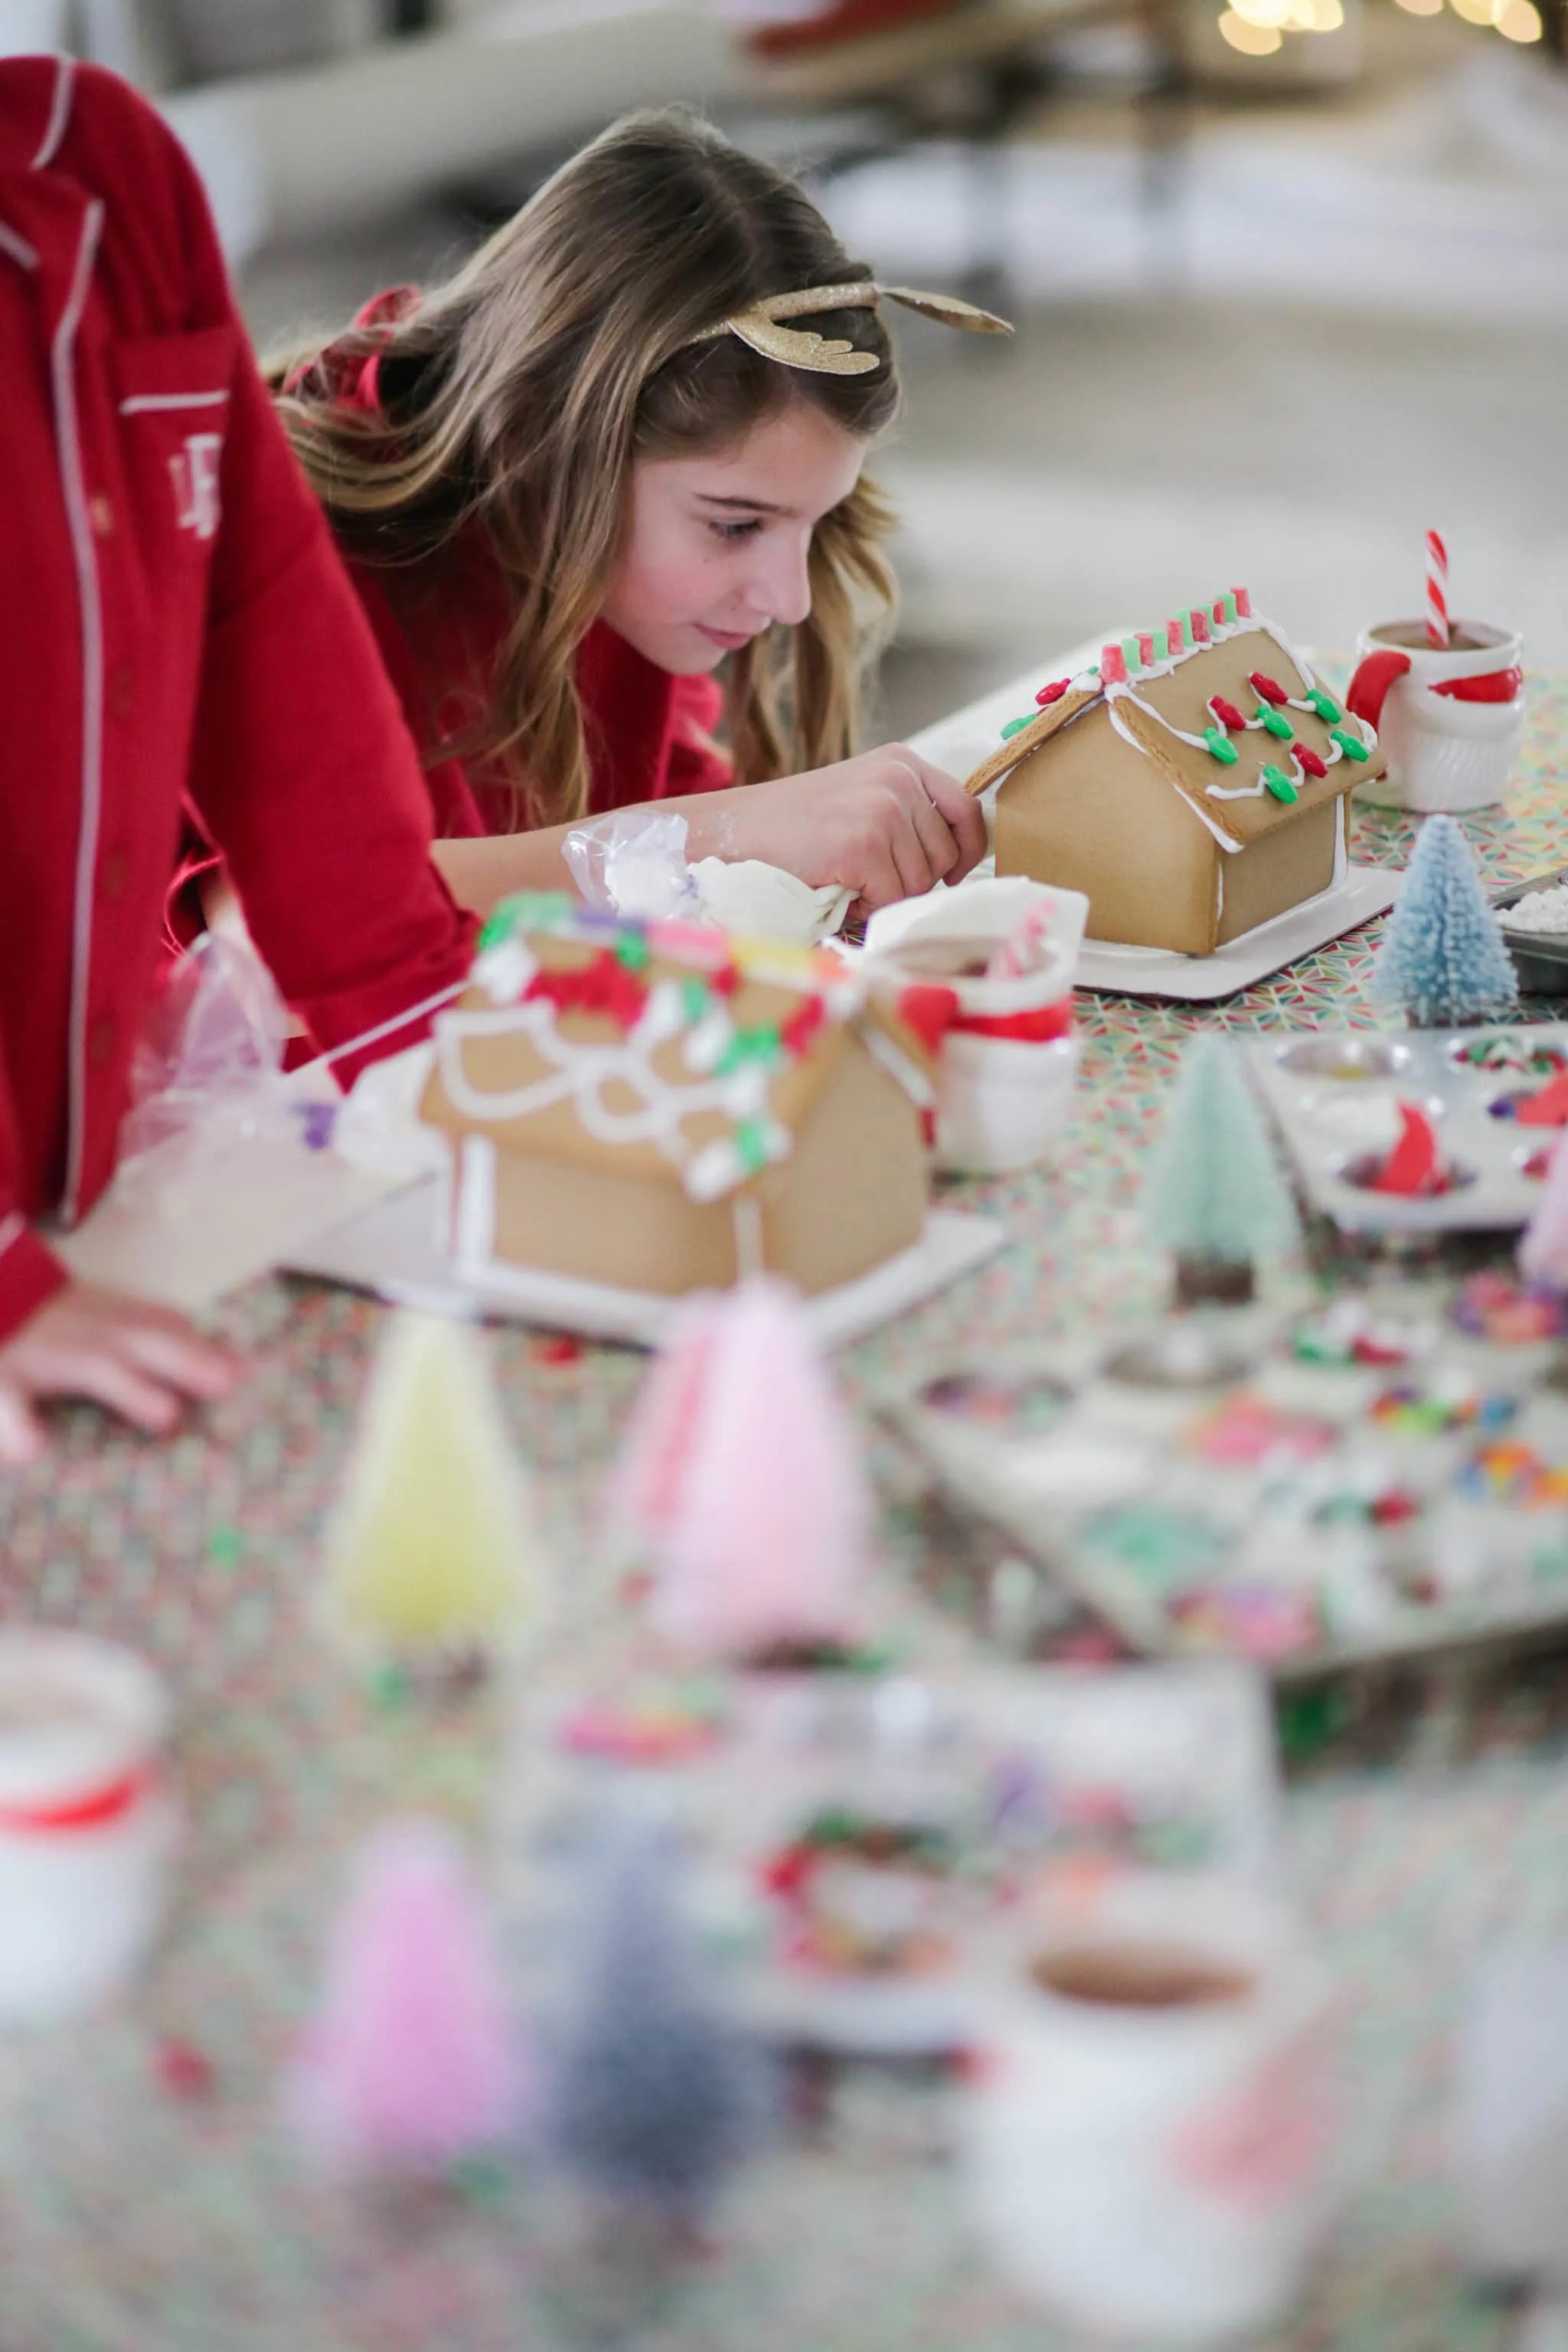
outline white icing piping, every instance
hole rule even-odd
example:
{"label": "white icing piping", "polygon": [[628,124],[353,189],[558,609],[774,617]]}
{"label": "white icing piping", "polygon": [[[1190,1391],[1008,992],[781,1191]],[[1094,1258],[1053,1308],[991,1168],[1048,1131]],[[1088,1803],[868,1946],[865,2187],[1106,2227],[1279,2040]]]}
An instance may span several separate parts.
{"label": "white icing piping", "polygon": [[[596,1139],[612,1147],[647,1140],[677,1168],[691,1198],[714,1199],[756,1173],[742,1160],[733,1138],[720,1138],[696,1150],[682,1131],[686,1119],[710,1109],[738,1122],[760,1120],[769,1165],[787,1157],[794,1145],[789,1129],[767,1115],[768,1076],[753,1061],[713,1080],[678,1088],[653,1068],[651,1054],[672,1034],[663,1022],[642,1020],[622,1043],[607,1045],[568,1045],[555,1031],[555,1006],[542,999],[501,1011],[448,1013],[436,1024],[437,1057],[443,1084],[452,1106],[464,1117],[494,1124],[523,1118],[570,1099],[583,1126]],[[489,1093],[471,1085],[462,1066],[462,1045],[467,1037],[499,1034],[527,1036],[555,1074],[505,1093]],[[605,1088],[618,1082],[641,1097],[645,1108],[633,1113],[615,1113],[604,1100]]]}
{"label": "white icing piping", "polygon": [[454,1254],[459,1271],[471,1275],[482,1274],[493,1259],[495,1234],[495,1148],[489,1138],[468,1135],[462,1139],[454,1227]]}
{"label": "white icing piping", "polygon": [[[1147,749],[1119,716],[1115,704],[1127,699],[1173,737],[1195,750],[1209,751],[1205,739],[1179,728],[1139,694],[1131,681],[1101,682],[1108,715],[1117,733],[1143,757]],[[1268,635],[1287,657],[1310,691],[1323,691],[1310,667],[1276,625],[1256,615],[1232,624],[1210,621],[1207,645],[1221,643],[1250,631]],[[1167,675],[1205,649],[1205,643],[1197,643],[1154,664],[1139,666],[1138,681],[1140,685]],[[1264,797],[1268,789],[1260,777],[1251,785],[1225,788],[1215,782],[1203,787],[1205,798],[1225,801]],[[1237,842],[1190,799],[1188,803],[1221,846],[1233,852],[1245,845]],[[1375,734],[1357,715],[1344,709],[1339,724],[1354,725],[1360,740],[1370,750],[1375,742]],[[1289,757],[1293,772],[1290,779],[1299,794],[1310,780],[1293,749],[1279,759]],[[1330,769],[1346,757],[1342,744],[1331,740],[1321,756]],[[1310,699],[1287,697],[1288,707],[1308,715],[1318,715]],[[1247,731],[1267,731],[1261,712],[1245,723]]]}

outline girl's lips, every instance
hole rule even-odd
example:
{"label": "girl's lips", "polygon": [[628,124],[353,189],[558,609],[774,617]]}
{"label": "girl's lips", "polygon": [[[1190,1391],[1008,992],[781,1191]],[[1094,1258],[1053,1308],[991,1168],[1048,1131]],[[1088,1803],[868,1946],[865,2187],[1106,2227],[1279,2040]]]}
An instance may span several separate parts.
{"label": "girl's lips", "polygon": [[753,632],[725,631],[700,624],[696,624],[699,632],[711,643],[727,651],[736,650],[752,642]]}

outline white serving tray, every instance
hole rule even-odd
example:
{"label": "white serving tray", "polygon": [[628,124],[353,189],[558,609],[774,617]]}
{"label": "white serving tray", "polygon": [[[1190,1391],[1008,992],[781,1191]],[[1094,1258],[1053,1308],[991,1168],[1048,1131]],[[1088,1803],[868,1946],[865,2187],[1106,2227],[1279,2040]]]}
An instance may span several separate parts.
{"label": "white serving tray", "polygon": [[1275,973],[1388,909],[1399,893],[1405,877],[1400,869],[1351,865],[1342,881],[1204,957],[1085,940],[1079,952],[1074,984],[1102,992],[1207,1003],[1228,997]]}
{"label": "white serving tray", "polygon": [[[395,1303],[470,1318],[485,1315],[565,1328],[594,1338],[657,1346],[682,1302],[678,1297],[630,1290],[540,1271],[498,1267],[479,1279],[458,1276],[437,1242],[438,1182],[430,1178],[315,1235],[287,1258],[290,1271],[362,1288]],[[844,1344],[894,1318],[991,1256],[1007,1239],[1000,1223],[965,1213],[942,1209],[929,1213],[921,1240],[865,1276],[805,1302],[816,1337],[827,1348]]]}

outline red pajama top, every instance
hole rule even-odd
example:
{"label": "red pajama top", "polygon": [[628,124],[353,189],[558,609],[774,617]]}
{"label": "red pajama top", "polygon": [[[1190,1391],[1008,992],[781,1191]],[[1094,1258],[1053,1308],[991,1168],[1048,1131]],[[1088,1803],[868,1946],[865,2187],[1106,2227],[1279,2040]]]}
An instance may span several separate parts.
{"label": "red pajama top", "polygon": [[[389,567],[350,558],[348,566],[413,732],[423,751],[436,830],[442,837],[478,837],[518,830],[513,794],[499,767],[466,759],[449,748],[472,732],[488,707],[495,665],[512,617],[505,580],[478,531],[420,564]],[[733,773],[710,738],[722,714],[722,690],[710,676],[673,676],[649,661],[602,621],[590,629],[575,660],[590,768],[590,813],[596,815],[634,803],[730,787]],[[344,406],[373,411],[379,405],[378,355],[344,368],[330,349],[316,364]],[[376,296],[358,313],[356,327],[390,323],[418,300],[416,290],[402,287]]]}
{"label": "red pajama top", "polygon": [[323,1046],[390,1024],[380,1052],[407,1042],[420,1007],[463,975],[472,935],[428,861],[429,803],[374,645],[252,362],[195,173],[160,119],[113,76],[51,58],[0,61],[0,1339],[11,1332],[65,1277],[33,1221],[79,1215],[110,1175],[130,1061],[157,966],[164,896],[186,808],[226,856],[252,933],[287,997]]}

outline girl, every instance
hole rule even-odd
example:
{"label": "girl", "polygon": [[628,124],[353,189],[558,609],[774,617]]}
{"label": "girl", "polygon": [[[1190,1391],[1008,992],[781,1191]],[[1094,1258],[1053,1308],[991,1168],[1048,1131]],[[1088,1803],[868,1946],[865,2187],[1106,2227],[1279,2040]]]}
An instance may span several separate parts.
{"label": "girl", "polygon": [[172,1427],[185,1400],[225,1394],[237,1367],[176,1315],[70,1278],[44,1228],[74,1222],[109,1181],[141,1018],[153,988],[164,892],[185,805],[226,854],[245,912],[284,992],[319,1044],[395,1051],[467,971],[473,932],[430,867],[428,801],[366,628],[254,369],[195,174],[165,125],[124,83],[66,58],[0,59],[0,1464],[30,1460],[43,1444],[37,1405],[59,1393],[89,1396],[150,1431]]}
{"label": "girl", "polygon": [[[442,869],[458,898],[482,912],[508,889],[563,886],[562,840],[584,815],[658,799],[687,817],[690,856],[766,858],[813,885],[849,886],[868,908],[963,877],[984,851],[982,815],[955,782],[900,744],[855,757],[860,657],[893,598],[881,543],[888,513],[861,469],[868,443],[895,415],[899,383],[878,296],[799,187],[694,122],[661,115],[624,122],[572,160],[444,289],[378,297],[345,335],[274,371],[282,419],[337,536],[425,760]],[[958,303],[920,296],[917,305],[954,323],[997,331],[1003,323]]]}

